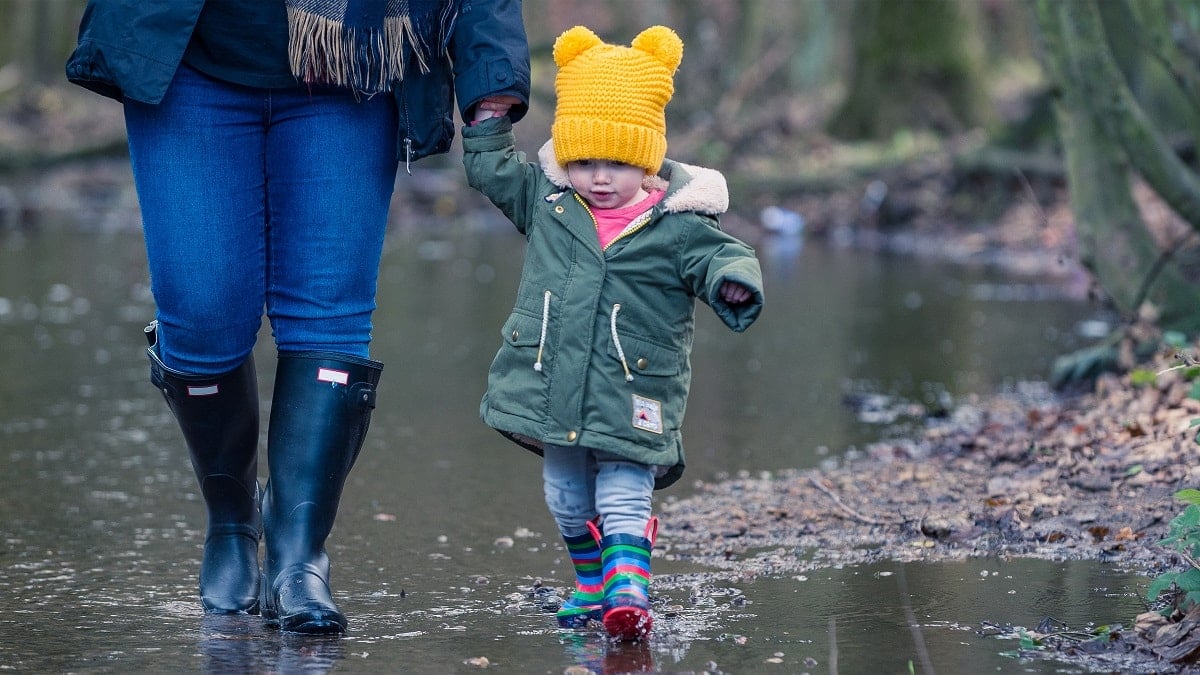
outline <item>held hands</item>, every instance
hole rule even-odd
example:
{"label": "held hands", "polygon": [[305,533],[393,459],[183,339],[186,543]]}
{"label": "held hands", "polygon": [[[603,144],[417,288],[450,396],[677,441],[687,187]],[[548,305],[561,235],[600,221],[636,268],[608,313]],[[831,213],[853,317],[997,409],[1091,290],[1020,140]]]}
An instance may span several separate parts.
{"label": "held hands", "polygon": [[719,288],[719,294],[722,300],[731,305],[743,304],[752,298],[752,292],[744,286],[734,281],[724,281]]}
{"label": "held hands", "polygon": [[494,117],[502,117],[506,115],[511,107],[520,103],[520,99],[511,95],[496,95],[486,97],[476,105],[474,110],[472,124]]}

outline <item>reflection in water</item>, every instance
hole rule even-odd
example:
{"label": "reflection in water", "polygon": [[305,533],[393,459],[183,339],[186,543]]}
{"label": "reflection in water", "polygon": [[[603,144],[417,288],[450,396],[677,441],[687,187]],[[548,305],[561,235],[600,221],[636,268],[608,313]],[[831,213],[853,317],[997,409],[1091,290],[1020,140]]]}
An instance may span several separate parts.
{"label": "reflection in water", "polygon": [[265,628],[261,619],[255,616],[223,615],[205,615],[201,623],[200,652],[202,656],[202,670],[207,673],[240,673],[263,672],[291,673],[295,672],[324,673],[332,671],[345,657],[344,640],[334,636],[308,636],[289,634]]}
{"label": "reflection in water", "polygon": [[[778,672],[822,671],[833,646],[844,672],[901,672],[913,654],[913,641],[894,580],[867,568],[811,572],[810,577],[717,582],[680,562],[655,558],[656,631],[647,645],[613,646],[597,632],[570,633],[555,629],[552,614],[516,601],[541,582],[561,586],[570,568],[542,501],[537,460],[478,422],[478,401],[517,282],[523,240],[509,230],[477,231],[460,224],[390,236],[381,276],[372,355],[386,363],[372,430],[345,492],[338,524],[330,540],[339,603],[351,618],[350,633],[341,640],[281,635],[251,617],[204,617],[196,599],[196,582],[205,528],[204,509],[175,424],[148,380],[141,330],[153,312],[138,233],[81,233],[49,224],[39,231],[0,233],[0,578],[0,669],[103,672],[336,670],[466,672],[486,657],[493,672],[561,672],[567,666],[674,671]],[[875,440],[886,425],[866,421],[842,404],[846,384],[903,398],[985,392],[1044,372],[1052,356],[1073,345],[1071,326],[1092,315],[1086,306],[1039,291],[1020,303],[969,290],[1012,282],[989,272],[863,255],[807,243],[763,241],[768,310],[752,330],[736,339],[703,309],[696,336],[696,377],[687,422],[688,474],[659,500],[686,495],[691,481],[736,472],[810,467],[829,454]],[[1104,567],[1029,563],[1016,574],[1020,585],[953,565],[906,566],[909,600],[934,666],[949,672],[968,662],[986,670],[1010,664],[995,655],[1009,647],[975,639],[962,629],[983,620],[1037,623],[1045,612],[1062,619],[1126,620],[1130,579]],[[274,375],[270,333],[264,328],[257,359],[264,384]],[[1106,585],[1120,589],[1115,597],[1092,590]]]}
{"label": "reflection in water", "polygon": [[600,632],[577,632],[564,634],[561,639],[565,654],[564,662],[569,666],[582,667],[598,675],[621,673],[655,672],[655,659],[648,642],[614,642],[608,639],[601,628]]}

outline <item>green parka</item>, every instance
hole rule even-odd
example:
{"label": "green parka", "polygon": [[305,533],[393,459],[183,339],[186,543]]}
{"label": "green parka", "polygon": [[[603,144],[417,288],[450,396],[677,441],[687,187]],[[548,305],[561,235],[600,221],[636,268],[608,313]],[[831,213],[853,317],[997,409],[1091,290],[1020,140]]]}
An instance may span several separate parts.
{"label": "green parka", "polygon": [[[709,305],[726,325],[739,333],[751,325],[760,313],[763,301],[761,270],[752,248],[719,229],[718,215],[727,209],[728,195],[724,177],[715,171],[666,160],[657,177],[649,177],[648,187],[666,188],[666,194],[644,224],[630,228],[602,252],[590,210],[569,184],[566,169],[558,165],[549,142],[541,149],[539,163],[528,162],[516,148],[510,120],[496,117],[463,130],[464,160],[469,183],[488,197],[529,241],[515,305],[501,332],[503,341],[491,367],[480,413],[484,422],[535,453],[546,443],[604,450],[637,462],[661,467],[655,488],[664,488],[677,480],[685,467],[681,431],[690,384],[696,297]],[[752,291],[753,300],[735,307],[722,302],[718,290],[725,280],[736,281]]]}

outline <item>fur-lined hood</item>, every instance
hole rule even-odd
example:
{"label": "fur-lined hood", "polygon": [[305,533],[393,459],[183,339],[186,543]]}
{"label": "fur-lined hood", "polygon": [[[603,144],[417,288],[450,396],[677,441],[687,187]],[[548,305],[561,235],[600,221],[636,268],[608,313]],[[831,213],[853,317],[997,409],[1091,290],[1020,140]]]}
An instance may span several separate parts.
{"label": "fur-lined hood", "polygon": [[[668,193],[661,204],[664,210],[672,213],[693,212],[716,216],[726,212],[729,204],[728,188],[724,176],[716,170],[686,164],[666,159],[657,175],[647,175],[643,183],[643,188],[664,190]],[[558,163],[551,141],[547,141],[538,152],[540,165],[547,179],[561,188],[571,188],[567,169]]]}

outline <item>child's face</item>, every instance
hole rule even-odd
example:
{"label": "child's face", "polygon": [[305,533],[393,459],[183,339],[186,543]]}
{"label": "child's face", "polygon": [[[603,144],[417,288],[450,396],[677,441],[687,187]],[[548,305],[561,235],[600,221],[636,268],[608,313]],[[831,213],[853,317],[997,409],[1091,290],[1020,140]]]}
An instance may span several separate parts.
{"label": "child's face", "polygon": [[631,205],[648,195],[641,187],[642,181],[646,174],[644,169],[616,161],[592,159],[571,161],[567,165],[569,182],[591,206],[607,209],[618,208]]}

